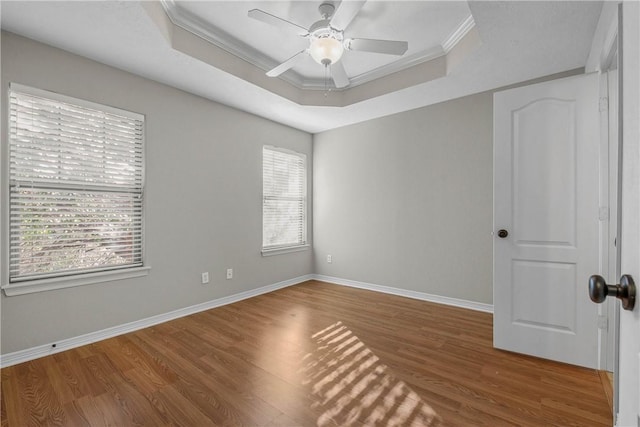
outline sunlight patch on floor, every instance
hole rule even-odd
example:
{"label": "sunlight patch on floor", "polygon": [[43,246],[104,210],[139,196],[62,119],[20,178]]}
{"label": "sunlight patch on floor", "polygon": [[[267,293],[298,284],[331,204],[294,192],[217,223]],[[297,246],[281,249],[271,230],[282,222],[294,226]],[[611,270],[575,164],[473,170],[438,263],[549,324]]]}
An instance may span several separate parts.
{"label": "sunlight patch on floor", "polygon": [[356,424],[394,426],[407,426],[434,427],[440,423],[441,419],[433,409],[402,381],[394,377],[387,366],[347,327],[340,321],[312,335],[314,351],[305,355],[302,370],[305,385],[309,386],[314,400],[314,408],[322,411],[316,423],[319,427]]}

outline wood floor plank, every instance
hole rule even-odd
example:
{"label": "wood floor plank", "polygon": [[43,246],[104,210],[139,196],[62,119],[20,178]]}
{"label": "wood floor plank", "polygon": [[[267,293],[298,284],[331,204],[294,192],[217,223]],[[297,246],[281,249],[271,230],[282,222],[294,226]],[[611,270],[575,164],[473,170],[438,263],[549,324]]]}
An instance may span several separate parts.
{"label": "wood floor plank", "polygon": [[32,361],[19,366],[18,382],[20,391],[20,396],[24,401],[24,405],[28,412],[24,425],[53,425],[60,426],[64,425],[65,416],[62,405],[52,385],[49,381],[44,364],[40,361]]}
{"label": "wood floor plank", "polygon": [[407,426],[433,427],[450,426],[610,426],[612,418],[601,375],[596,371],[493,349],[492,344],[492,315],[315,281],[308,282],[12,367],[1,369],[0,427],[60,425],[65,426],[169,426],[316,426],[320,427]]}
{"label": "wood floor plank", "polygon": [[86,395],[76,399],[73,403],[74,405],[74,409],[82,413],[84,419],[86,419],[89,426],[101,426],[114,425],[113,422],[109,422],[105,416],[102,410],[98,408],[99,402],[91,395]]}
{"label": "wood floor plank", "polygon": [[[8,427],[8,419],[5,400],[0,400],[0,427]],[[2,390],[1,389],[0,392],[0,396],[2,392]]]}
{"label": "wood floor plank", "polygon": [[26,406],[22,397],[22,392],[18,384],[18,374],[17,369],[3,369],[1,377],[2,379],[2,385],[0,393],[0,399],[2,402],[2,420],[3,424],[15,426],[23,426],[28,424],[28,414]]}

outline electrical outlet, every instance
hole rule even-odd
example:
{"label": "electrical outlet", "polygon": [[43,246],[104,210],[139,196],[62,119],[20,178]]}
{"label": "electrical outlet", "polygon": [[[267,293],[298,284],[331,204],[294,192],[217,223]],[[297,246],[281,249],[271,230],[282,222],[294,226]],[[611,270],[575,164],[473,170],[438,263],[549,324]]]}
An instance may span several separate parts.
{"label": "electrical outlet", "polygon": [[203,272],[202,275],[201,280],[202,284],[206,284],[209,283],[209,273],[207,272]]}
{"label": "electrical outlet", "polygon": [[226,279],[232,279],[233,277],[233,270],[232,268],[228,268],[226,271]]}
{"label": "electrical outlet", "polygon": [[332,255],[328,254],[326,257],[327,264],[328,263],[332,263]]}

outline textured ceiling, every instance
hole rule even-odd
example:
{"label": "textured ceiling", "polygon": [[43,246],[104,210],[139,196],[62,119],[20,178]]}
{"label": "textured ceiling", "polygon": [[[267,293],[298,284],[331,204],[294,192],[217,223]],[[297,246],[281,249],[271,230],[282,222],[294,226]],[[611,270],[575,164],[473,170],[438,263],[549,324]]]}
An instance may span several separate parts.
{"label": "textured ceiling", "polygon": [[[372,93],[358,101],[342,107],[304,105],[271,90],[277,83],[256,84],[227,71],[228,63],[205,62],[173,48],[149,13],[149,3],[84,1],[59,2],[18,1],[1,3],[1,24],[4,29],[237,108],[313,133],[399,112],[518,82],[584,66],[602,5],[597,1],[458,2],[471,12],[481,44],[457,61],[449,61],[444,76],[397,89]],[[316,2],[213,2],[184,3],[191,13],[202,15],[203,20],[228,16],[222,7],[232,9],[238,20],[236,24],[225,27],[225,31],[238,40],[257,39],[273,48],[261,48],[271,60],[278,61],[287,56],[276,47],[297,41],[272,42],[271,37],[280,37],[263,24],[264,29],[249,28],[250,18],[244,18],[249,5],[279,13],[303,25],[314,19]],[[391,2],[369,0],[353,25],[354,36],[362,37],[411,39],[424,30],[427,17],[421,14],[423,8],[435,16],[438,3],[425,1]],[[355,75],[367,67],[380,67],[385,58],[369,58],[362,64],[354,64],[350,72]],[[302,67],[294,72],[309,78],[317,77],[316,71]],[[434,40],[441,38],[446,29],[434,30]],[[284,89],[290,84],[275,78]],[[327,97],[339,97],[341,93],[329,93]],[[409,49],[421,49],[413,42]],[[312,5],[311,10],[303,9],[304,4]]]}

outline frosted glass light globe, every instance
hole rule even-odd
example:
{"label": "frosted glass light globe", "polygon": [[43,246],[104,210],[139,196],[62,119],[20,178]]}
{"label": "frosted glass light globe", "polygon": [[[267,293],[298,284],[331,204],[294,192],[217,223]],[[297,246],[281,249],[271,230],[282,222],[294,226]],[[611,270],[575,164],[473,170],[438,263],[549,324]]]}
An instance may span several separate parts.
{"label": "frosted glass light globe", "polygon": [[344,51],[343,44],[338,40],[332,37],[322,37],[320,38],[316,38],[311,41],[309,52],[313,59],[320,64],[325,65],[330,65],[339,61]]}

